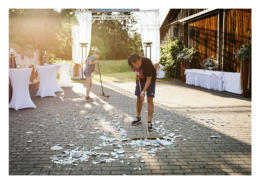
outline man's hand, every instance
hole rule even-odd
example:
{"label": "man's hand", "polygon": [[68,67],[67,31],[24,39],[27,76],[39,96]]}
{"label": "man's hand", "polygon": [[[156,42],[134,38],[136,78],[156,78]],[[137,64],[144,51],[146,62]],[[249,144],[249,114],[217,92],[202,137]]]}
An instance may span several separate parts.
{"label": "man's hand", "polygon": [[145,93],[143,90],[140,94],[141,99],[142,103],[144,101]]}

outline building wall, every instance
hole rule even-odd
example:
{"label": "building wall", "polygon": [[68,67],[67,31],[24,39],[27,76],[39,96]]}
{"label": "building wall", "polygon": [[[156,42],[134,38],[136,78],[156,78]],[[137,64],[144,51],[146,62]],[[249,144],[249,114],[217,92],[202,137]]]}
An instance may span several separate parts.
{"label": "building wall", "polygon": [[199,19],[195,21],[188,23],[188,33],[189,31],[188,40],[188,47],[192,47],[199,51],[200,54],[203,61],[204,60],[212,56],[216,57],[217,59],[217,46],[218,26],[218,15],[216,14],[205,18]]}
{"label": "building wall", "polygon": [[226,10],[224,13],[224,53],[223,57],[224,63],[224,71],[229,71],[240,72],[240,61],[235,58],[235,55],[240,48],[241,48],[242,44],[245,44],[251,41],[251,10],[249,9],[232,9],[230,10]]}
{"label": "building wall", "polygon": [[[161,34],[161,44],[169,35],[172,40],[177,38],[181,40],[186,46],[193,47],[199,51],[202,59],[200,64],[203,64],[203,60],[209,57],[214,56],[219,60],[220,70],[231,72],[240,72],[240,61],[235,58],[235,55],[242,45],[243,44],[248,43],[251,39],[251,9],[221,9],[208,16],[199,18],[195,20],[184,23],[177,23],[167,26],[162,24],[161,30],[163,30]],[[166,16],[166,19],[173,20],[179,20],[186,17],[192,15],[186,12],[197,13],[203,9],[195,9],[198,11],[191,11],[188,9],[184,9],[182,12],[179,8],[177,13],[172,13],[171,16],[175,16],[175,18]],[[185,25],[188,25],[188,32],[185,26]]]}
{"label": "building wall", "polygon": [[[160,34],[161,44],[168,36],[172,39],[179,37],[183,40],[184,32],[184,25],[180,24],[177,24],[169,25],[173,22],[194,14],[204,10],[205,9],[171,9],[165,19],[160,29]],[[179,33],[176,33],[177,32]]]}

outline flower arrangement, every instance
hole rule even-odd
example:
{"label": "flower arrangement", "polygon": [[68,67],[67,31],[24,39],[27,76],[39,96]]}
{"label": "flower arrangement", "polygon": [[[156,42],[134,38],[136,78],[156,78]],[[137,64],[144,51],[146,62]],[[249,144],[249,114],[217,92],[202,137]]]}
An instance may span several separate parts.
{"label": "flower arrangement", "polygon": [[241,61],[251,61],[251,42],[250,42],[246,44],[243,44],[242,46],[238,51],[235,56],[237,60],[238,59]]}
{"label": "flower arrangement", "polygon": [[192,60],[195,52],[197,52],[193,49],[195,48],[184,48],[177,56],[177,60],[180,62],[187,62],[191,63]]}
{"label": "flower arrangement", "polygon": [[210,57],[205,60],[204,61],[204,69],[214,70],[218,69],[218,64],[217,59],[213,56],[211,57]]}

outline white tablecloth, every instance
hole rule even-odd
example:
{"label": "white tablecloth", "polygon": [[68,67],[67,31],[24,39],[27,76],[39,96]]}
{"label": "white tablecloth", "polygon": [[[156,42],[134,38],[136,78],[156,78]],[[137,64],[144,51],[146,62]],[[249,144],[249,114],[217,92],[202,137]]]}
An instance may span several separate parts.
{"label": "white tablecloth", "polygon": [[54,75],[51,77],[53,77],[52,80],[53,80],[54,88],[55,92],[63,92],[63,90],[60,86],[57,79],[57,75],[59,70],[63,65],[63,63],[54,65],[51,66],[55,67],[56,70]]}
{"label": "white tablecloth", "polygon": [[61,66],[62,65],[48,65],[44,66],[36,66],[36,69],[38,73],[40,82],[39,88],[36,94],[36,96],[46,97],[47,96],[56,96],[55,92],[60,92],[64,91],[59,87],[57,80],[57,75],[58,71]]}
{"label": "white tablecloth", "polygon": [[240,73],[232,72],[226,72],[216,71],[197,69],[186,69],[185,71],[186,79],[186,83],[190,85],[192,85],[199,86],[204,88],[217,90],[220,91],[226,91],[238,94],[242,94],[242,93],[240,85]]}
{"label": "white tablecloth", "polygon": [[62,63],[62,65],[60,69],[60,73],[59,84],[61,87],[72,87],[72,84],[70,78],[70,72],[69,74],[70,69],[70,65],[66,63]]}
{"label": "white tablecloth", "polygon": [[242,94],[240,79],[240,73],[234,72],[223,72],[224,88],[224,90],[230,92],[238,94]]}
{"label": "white tablecloth", "polygon": [[30,77],[32,70],[32,68],[25,68],[15,69],[11,68],[13,69],[9,69],[9,74],[13,91],[12,98],[9,105],[9,108],[12,108],[16,110],[24,108],[36,108],[36,105],[32,102],[29,91],[29,85]]}

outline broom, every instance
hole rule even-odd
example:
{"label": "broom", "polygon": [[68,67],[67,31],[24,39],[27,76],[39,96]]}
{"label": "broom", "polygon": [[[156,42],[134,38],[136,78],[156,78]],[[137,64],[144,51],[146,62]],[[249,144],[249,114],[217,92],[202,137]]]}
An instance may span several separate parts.
{"label": "broom", "polygon": [[103,86],[102,82],[100,69],[99,64],[98,62],[98,68],[100,79],[102,92],[101,96],[108,97],[110,96],[108,94],[107,96],[104,92]]}

